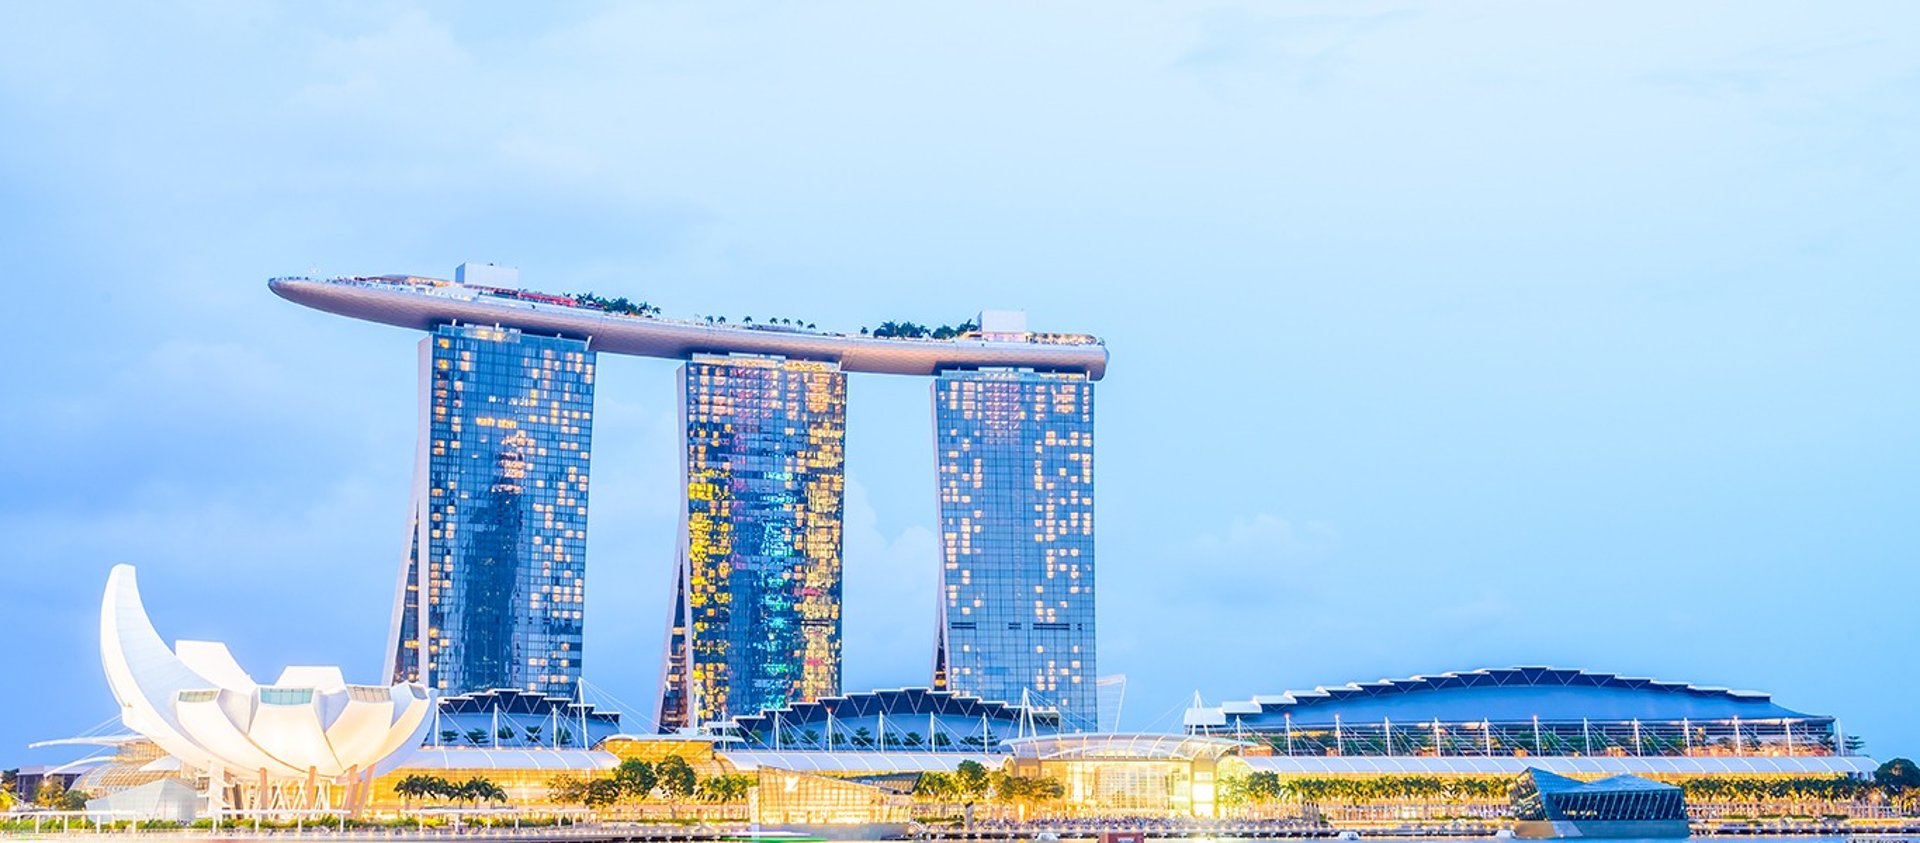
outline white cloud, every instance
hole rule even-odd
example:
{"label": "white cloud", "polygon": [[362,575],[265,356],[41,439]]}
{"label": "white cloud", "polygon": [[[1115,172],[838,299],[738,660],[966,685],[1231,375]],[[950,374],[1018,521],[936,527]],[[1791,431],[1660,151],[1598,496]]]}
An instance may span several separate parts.
{"label": "white cloud", "polygon": [[844,522],[843,641],[843,689],[851,691],[875,688],[925,685],[930,683],[937,609],[938,541],[933,531],[921,525],[909,526],[890,534],[880,529],[878,517],[864,485],[851,478],[847,481]]}

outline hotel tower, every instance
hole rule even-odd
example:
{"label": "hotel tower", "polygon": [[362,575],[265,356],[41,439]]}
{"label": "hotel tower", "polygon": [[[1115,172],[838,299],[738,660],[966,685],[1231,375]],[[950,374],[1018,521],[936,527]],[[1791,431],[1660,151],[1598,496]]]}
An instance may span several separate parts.
{"label": "hotel tower", "polygon": [[841,569],[846,375],[833,363],[743,355],[697,355],[681,369],[684,497],[680,549],[658,721],[663,730],[678,729],[840,693]]}
{"label": "hotel tower", "polygon": [[935,687],[967,692],[989,699],[1059,708],[1065,729],[1097,730],[1093,507],[1093,385],[1085,374],[1004,370],[945,372],[934,378],[933,390],[941,551],[939,611],[935,655]]}
{"label": "hotel tower", "polygon": [[784,324],[745,325],[674,319],[627,301],[527,291],[511,268],[463,263],[453,281],[405,275],[272,279],[275,294],[319,310],[428,332],[421,348],[421,424],[408,545],[397,593],[389,652],[394,679],[421,681],[449,695],[503,686],[570,695],[581,677],[588,473],[597,352],[680,360],[683,503],[658,719],[662,731],[677,730],[840,694],[843,475],[847,372],[932,378],[942,549],[935,684],[994,700],[1058,708],[1067,728],[1095,728],[1092,383],[1106,371],[1107,351],[1092,335],[1030,332],[1018,311],[982,311],[977,324],[950,331],[849,335]]}
{"label": "hotel tower", "polygon": [[595,355],[579,340],[528,335],[510,328],[442,325],[420,343],[421,416],[407,549],[398,585],[390,636],[392,680],[419,681],[447,695],[507,687],[571,696],[581,672],[585,544]]}

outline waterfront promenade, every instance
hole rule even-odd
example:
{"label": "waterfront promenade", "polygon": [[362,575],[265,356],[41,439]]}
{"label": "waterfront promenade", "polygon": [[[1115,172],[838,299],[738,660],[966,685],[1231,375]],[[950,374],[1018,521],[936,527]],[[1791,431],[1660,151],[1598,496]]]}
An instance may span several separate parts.
{"label": "waterfront promenade", "polygon": [[[47,823],[39,830],[19,827],[15,817],[10,828],[0,829],[0,839],[62,839],[214,841],[243,840],[434,841],[554,841],[558,843],[705,843],[801,840],[1033,841],[1045,835],[1061,841],[1099,840],[1103,834],[1129,834],[1151,839],[1238,840],[1314,839],[1495,840],[1501,828],[1498,823],[1474,822],[1321,825],[1300,821],[1057,820],[1022,823],[983,823],[969,829],[912,825],[898,835],[859,834],[860,827],[846,827],[841,837],[831,825],[786,831],[740,824],[596,824],[554,827],[341,828],[315,825],[300,829],[239,827],[218,829],[95,828]],[[1920,819],[1865,822],[1806,822],[1694,823],[1694,838],[1776,839],[1826,843],[1920,843]]]}

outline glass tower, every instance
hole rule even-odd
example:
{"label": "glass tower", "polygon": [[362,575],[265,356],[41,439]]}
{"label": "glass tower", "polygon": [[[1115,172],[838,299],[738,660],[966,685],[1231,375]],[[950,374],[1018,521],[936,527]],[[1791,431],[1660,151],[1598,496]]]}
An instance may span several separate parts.
{"label": "glass tower", "polygon": [[659,721],[664,731],[838,694],[840,677],[841,567],[846,376],[835,364],[743,355],[696,355],[682,370],[683,471],[686,502]]}
{"label": "glass tower", "polygon": [[942,372],[933,382],[939,516],[943,543],[934,686],[1018,704],[1027,691],[1033,704],[1060,708],[1063,730],[1097,729],[1093,509],[1093,388],[1086,375],[1007,370]]}
{"label": "glass tower", "polygon": [[571,697],[581,673],[584,573],[594,356],[582,341],[527,335],[509,328],[462,325],[440,327],[420,344],[422,410],[408,546],[398,587],[390,640],[392,678],[422,682],[446,695],[509,687]]}

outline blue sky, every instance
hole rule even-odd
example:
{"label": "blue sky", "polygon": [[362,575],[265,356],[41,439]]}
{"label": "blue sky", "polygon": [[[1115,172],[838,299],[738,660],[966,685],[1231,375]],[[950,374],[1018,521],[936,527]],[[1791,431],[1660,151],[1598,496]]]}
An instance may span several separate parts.
{"label": "blue sky", "polygon": [[[267,293],[273,274],[448,273],[463,259],[517,264],[529,287],[645,298],[673,314],[784,315],[848,330],[890,319],[953,323],[983,307],[1025,307],[1037,327],[1104,335],[1114,360],[1099,390],[1100,672],[1128,675],[1127,726],[1163,727],[1196,689],[1209,700],[1390,676],[1513,664],[1552,664],[1771,691],[1787,707],[1836,715],[1880,757],[1920,752],[1914,655],[1920,485],[1920,248],[1920,10],[1909,3],[1400,2],[955,4],[570,3],[536,13],[502,5],[240,3],[8,4],[0,13],[0,241],[12,357],[0,402],[0,598],[12,688],[0,722],[0,763],[45,760],[22,744],[90,729],[113,716],[92,633],[109,565],[135,562],[162,634],[224,640],[259,675],[289,663],[337,663],[376,679],[401,543],[415,420],[413,334],[303,310]],[[587,678],[639,714],[651,714],[674,546],[677,460],[671,362],[602,358],[589,555]],[[924,381],[864,375],[849,387],[846,687],[922,684],[930,661],[935,574],[931,435]]]}

